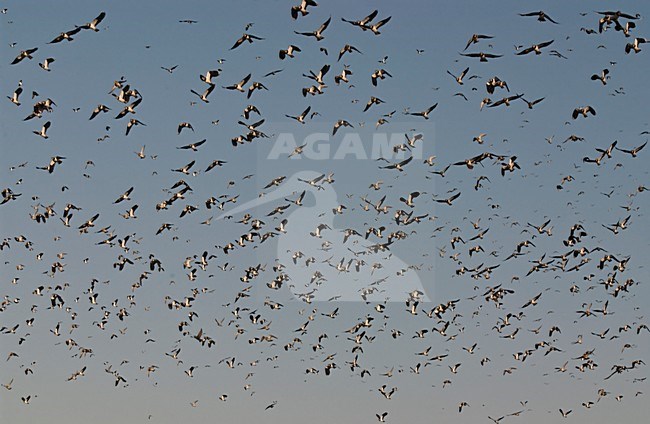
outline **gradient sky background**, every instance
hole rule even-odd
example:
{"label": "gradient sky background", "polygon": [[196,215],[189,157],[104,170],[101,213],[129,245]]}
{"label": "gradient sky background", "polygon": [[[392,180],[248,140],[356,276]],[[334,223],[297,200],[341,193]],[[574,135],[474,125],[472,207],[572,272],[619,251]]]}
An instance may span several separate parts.
{"label": "gradient sky background", "polygon": [[[2,252],[2,296],[13,302],[0,313],[0,326],[19,327],[15,334],[0,334],[0,384],[15,379],[11,390],[0,389],[0,422],[206,422],[210,420],[261,422],[377,422],[374,414],[389,411],[387,422],[485,422],[522,409],[526,411],[501,422],[560,422],[559,408],[573,411],[566,420],[577,422],[642,422],[647,413],[645,366],[604,380],[613,365],[648,358],[648,332],[635,330],[647,321],[648,197],[636,188],[648,185],[647,149],[634,158],[617,150],[599,166],[581,161],[614,142],[627,150],[648,140],[648,45],[638,54],[625,55],[626,37],[612,28],[602,34],[587,35],[581,28],[598,29],[596,10],[618,10],[642,16],[631,36],[647,36],[648,5],[640,2],[487,2],[323,1],[295,22],[290,18],[291,1],[155,2],[2,2],[8,13],[0,15],[2,93],[10,97],[22,79],[21,106],[0,102],[0,185],[23,196],[0,207],[0,237],[12,239]],[[275,260],[289,261],[283,242],[302,250],[312,239],[277,238],[224,255],[217,247],[235,240],[250,227],[217,218],[221,212],[204,208],[209,196],[240,195],[237,204],[225,206],[225,212],[259,196],[270,179],[300,172],[334,173],[333,193],[349,210],[332,220],[335,229],[386,225],[391,230],[417,231],[391,247],[391,254],[416,267],[395,281],[420,281],[430,300],[415,317],[406,312],[404,302],[390,302],[382,315],[373,309],[378,302],[302,303],[288,289],[268,290]],[[338,119],[347,119],[355,129],[341,129],[328,146],[335,153],[345,136],[358,136],[369,153],[376,120],[397,111],[377,132],[389,135],[423,133],[422,159],[414,160],[403,173],[378,168],[387,164],[349,154],[345,159],[268,159],[278,134],[293,134],[298,141],[309,135],[329,131]],[[524,277],[535,260],[569,251],[562,243],[577,222],[589,233],[578,246],[603,248],[620,259],[631,255],[627,270],[616,277],[621,283],[630,278],[639,283],[614,299],[599,283],[614,270],[596,268],[603,251],[590,254],[591,261],[577,272],[540,272]],[[106,93],[121,75],[143,95],[135,117],[146,124],[123,135],[127,119],[112,119],[123,106]],[[169,311],[164,296],[181,300],[196,287],[215,291],[198,297],[192,308],[198,315],[186,329],[194,336],[201,328],[217,342],[210,350],[176,330],[190,310]],[[508,83],[510,94],[524,93],[527,100],[546,98],[531,111],[519,99],[510,106],[479,110],[487,79],[495,75]],[[472,171],[453,165],[444,178],[428,172],[485,152],[517,157],[521,169],[503,177],[489,159]],[[96,228],[110,225],[119,238],[136,233],[138,254],[98,245],[104,234],[79,234],[75,227],[99,212]],[[266,121],[261,129],[272,137],[233,148],[229,140],[242,132],[240,112],[249,104],[257,105]],[[376,317],[358,362],[373,375],[364,378],[344,364],[355,357],[346,330],[368,315]],[[417,330],[442,326],[421,312],[453,299],[462,299],[443,319],[459,315],[449,331],[455,341],[430,332],[424,340],[411,338]],[[437,217],[414,226],[398,228],[391,219],[394,209],[408,209],[398,199],[415,190],[427,192],[416,200],[415,213]],[[532,236],[522,232],[528,222],[538,225],[551,218],[554,235],[535,238],[528,255],[504,262],[519,242]],[[48,310],[50,289],[41,298],[32,294],[36,287],[70,283],[61,294],[78,315],[74,321],[65,310]],[[478,232],[470,224],[480,218],[481,229],[491,228],[482,243],[486,253],[468,256],[469,243],[452,250],[449,239],[459,233],[466,241]],[[361,18],[375,9],[392,20],[375,36],[340,20]],[[325,95],[304,98],[299,91],[313,82],[300,75],[330,64]],[[182,260],[205,250],[218,255],[194,282],[188,281]],[[102,11],[107,12],[99,32],[81,31],[72,42],[45,44],[58,34],[90,21]],[[155,205],[171,195],[163,192],[182,177],[194,190],[167,211],[156,212]],[[473,32],[495,36],[467,49],[504,55],[485,64],[459,55]],[[464,267],[501,264],[488,280],[454,275],[459,265],[448,257],[457,251]],[[251,297],[233,304],[245,268],[266,263],[266,271],[252,283]],[[206,89],[197,76],[217,67],[223,70],[206,105],[189,91]],[[269,88],[251,96],[222,89],[249,74]],[[481,297],[486,288],[501,283],[515,291],[499,310]],[[542,291],[541,301],[499,334],[492,327],[508,313],[517,314],[525,302]],[[169,171],[194,160],[201,171],[215,158],[229,162],[223,167],[191,177]],[[265,333],[246,314],[228,326],[234,307],[254,309],[273,325]],[[161,260],[166,272],[153,273],[134,294],[130,287],[148,266],[149,253]],[[375,202],[385,194],[392,209],[388,216],[360,210],[362,195]],[[25,122],[33,103],[48,96],[57,103],[51,114]],[[523,362],[512,357],[543,339],[562,350],[545,356],[541,348]],[[54,204],[57,215],[41,225],[28,217],[37,203]],[[306,197],[305,210],[329,214],[332,206],[315,190]],[[431,346],[431,355],[450,354],[415,375],[408,370],[425,359],[414,355]],[[515,56],[515,46],[555,40],[541,55]],[[595,371],[578,372],[574,358],[595,347]],[[591,303],[596,310],[608,299],[610,315],[578,319],[576,311]],[[332,21],[321,43],[292,32],[314,30],[331,15]],[[255,23],[247,32],[266,39],[229,50],[249,22]],[[95,354],[79,360],[63,343],[70,337]],[[118,273],[112,265],[120,253],[144,259]],[[303,126],[284,116],[300,114],[308,106],[321,114]],[[52,174],[36,169],[56,154],[67,158]],[[66,203],[79,205],[69,229],[59,221]],[[58,252],[66,252],[64,272],[45,276]],[[352,89],[332,81],[345,64],[350,66]],[[592,104],[598,115],[571,120],[573,108]],[[615,235],[603,228],[630,215],[630,228]],[[33,60],[8,65],[21,50],[39,46]],[[277,53],[292,43],[302,48],[294,59],[279,61]],[[542,9],[560,25],[516,15]],[[380,67],[394,75],[373,88],[369,76]],[[338,367],[329,378],[323,374],[324,358],[335,352]],[[456,189],[463,195],[450,207],[432,202]],[[438,102],[428,121],[401,112],[422,110]],[[607,86],[588,78],[605,67],[611,71]],[[48,120],[52,122],[47,142],[31,133]],[[109,364],[129,382],[114,388],[114,377],[103,371]],[[96,277],[99,305],[92,307],[86,292]],[[249,344],[248,339],[270,333],[278,337],[275,343]],[[362,51],[336,60],[339,48],[350,43]],[[124,220],[117,215],[139,203],[138,220]],[[204,138],[208,140],[196,153],[175,148]],[[89,122],[91,110],[101,102],[113,109]],[[385,400],[377,390],[382,385],[399,388],[392,400]],[[315,308],[316,312],[306,335],[294,332]],[[105,331],[93,324],[103,317],[102,305],[111,312]],[[286,306],[273,312],[262,304],[267,296]],[[459,73],[470,66],[462,87],[445,72]],[[135,187],[130,201],[112,204],[130,185]],[[260,218],[282,200],[249,211]],[[196,132],[175,133],[178,123],[190,121]],[[178,219],[185,203],[200,207],[194,214]],[[588,410],[579,405],[597,400],[600,387],[610,393]],[[162,222],[173,223],[177,230],[154,236]],[[12,238],[20,234],[34,243],[31,252]],[[370,95],[386,101],[362,113]],[[242,365],[230,370],[220,360],[234,356]],[[56,58],[48,73],[37,66],[46,57]],[[322,333],[329,334],[320,352],[311,349]],[[65,379],[86,365],[86,374],[74,382]],[[296,337],[303,339],[297,350],[282,349]],[[481,190],[473,190],[479,175],[490,177]],[[166,355],[180,345],[180,365]],[[127,306],[130,316],[120,323],[115,313]],[[515,341],[498,337],[522,327]],[[381,192],[367,189],[377,179],[385,182]],[[159,365],[149,379],[140,366]],[[283,187],[289,193],[307,188],[297,183]],[[482,146],[471,141],[479,133],[488,133]],[[63,334],[57,338],[50,332],[60,320]],[[224,273],[215,266],[228,262],[235,269]],[[437,156],[433,168],[421,162],[432,154]],[[340,312],[335,320],[322,316],[338,307]],[[182,373],[191,366],[198,366],[192,379]],[[146,144],[145,161],[133,154]],[[585,141],[562,143],[573,133]],[[479,344],[473,356],[460,348]],[[393,328],[404,332],[396,341],[389,334]],[[611,329],[604,340],[590,334]],[[308,367],[319,368],[320,375],[304,374]],[[20,398],[32,394],[31,405],[23,405]],[[569,360],[567,373],[554,371]],[[447,366],[463,363],[456,375]],[[179,65],[172,75],[160,68]],[[581,287],[578,294],[568,292],[573,283]],[[394,378],[380,376],[394,366]],[[279,224],[269,216],[267,231]],[[548,55],[554,48],[568,59]],[[493,102],[508,93],[497,89]],[[562,333],[547,337],[553,325]],[[458,402],[470,403],[459,415]],[[569,174],[574,180],[555,188]],[[210,227],[199,223],[215,215]],[[247,331],[235,340],[236,327]],[[20,356],[4,362],[10,351]],[[137,305],[128,308],[131,293]],[[528,331],[542,326],[539,336]],[[24,322],[34,316],[33,328]]]}

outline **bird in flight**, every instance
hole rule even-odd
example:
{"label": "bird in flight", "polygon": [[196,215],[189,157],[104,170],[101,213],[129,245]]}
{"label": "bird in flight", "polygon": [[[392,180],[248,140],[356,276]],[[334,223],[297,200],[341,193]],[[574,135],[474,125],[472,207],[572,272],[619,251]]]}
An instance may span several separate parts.
{"label": "bird in flight", "polygon": [[542,11],[538,11],[536,12],[519,13],[519,16],[526,17],[537,17],[538,22],[550,22],[554,24],[559,24],[544,12]]}

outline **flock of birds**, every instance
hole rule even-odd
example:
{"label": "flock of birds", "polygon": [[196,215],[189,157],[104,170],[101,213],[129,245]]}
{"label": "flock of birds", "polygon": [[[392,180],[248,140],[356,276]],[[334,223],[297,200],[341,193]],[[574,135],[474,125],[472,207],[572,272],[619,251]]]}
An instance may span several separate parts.
{"label": "flock of birds", "polygon": [[[642,288],[643,265],[616,241],[643,226],[642,200],[648,189],[642,184],[621,186],[599,195],[600,206],[620,215],[598,226],[578,205],[580,194],[564,207],[561,201],[529,219],[501,205],[496,190],[480,201],[483,191],[532,173],[533,162],[524,149],[516,154],[502,152],[481,129],[472,141],[481,152],[442,163],[436,155],[418,159],[413,152],[427,140],[416,126],[434,118],[444,100],[401,112],[415,128],[393,147],[394,157],[376,159],[374,174],[354,177],[368,188],[365,193],[350,193],[344,177],[326,168],[283,175],[282,165],[274,170],[279,174],[252,187],[258,176],[232,165],[272,137],[263,126],[271,119],[304,129],[319,120],[327,123],[333,140],[366,126],[349,118],[320,116],[317,104],[319,96],[334,96],[335,87],[368,86],[370,98],[352,100],[366,117],[389,104],[380,97],[382,85],[399,86],[400,75],[391,69],[389,55],[377,61],[349,43],[329,55],[328,33],[340,30],[381,44],[381,34],[399,29],[397,20],[376,10],[363,17],[329,16],[315,0],[303,0],[286,11],[293,20],[314,30],[291,30],[291,44],[273,47],[273,39],[253,33],[252,22],[230,48],[230,55],[245,54],[249,44],[271,47],[275,63],[300,68],[303,78],[295,87],[297,98],[310,104],[290,111],[262,111],[255,99],[273,95],[273,80],[285,69],[224,81],[229,61],[221,58],[199,75],[202,86],[186,87],[194,105],[211,107],[218,91],[244,97],[247,104],[237,123],[243,130],[225,143],[205,137],[177,145],[169,157],[177,166],[160,168],[154,139],[135,151],[125,146],[124,160],[172,183],[155,186],[136,180],[128,188],[97,182],[107,206],[100,209],[75,184],[58,182],[59,175],[78,172],[62,152],[35,164],[30,157],[3,156],[18,182],[3,181],[1,206],[3,272],[0,344],[5,359],[2,402],[36,406],[49,394],[31,382],[40,367],[37,352],[62,351],[78,360],[57,365],[69,375],[61,384],[90,380],[109,389],[127,389],[136,384],[157,385],[156,378],[167,367],[176,379],[191,379],[218,367],[241,373],[241,385],[209,394],[203,399],[181,399],[191,409],[245,395],[270,414],[297,407],[255,390],[258,369],[298,369],[306,383],[339,376],[341,385],[354,385],[382,400],[380,411],[360,411],[356,418],[390,422],[392,405],[413,379],[427,379],[427,400],[451,388],[468,367],[477,375],[488,368],[487,383],[524,371],[553,385],[559,378],[591,381],[595,390],[576,394],[586,399],[578,404],[567,401],[553,408],[554,418],[574,418],[578,412],[644,395],[639,388],[645,382],[643,352],[650,331],[636,293]],[[148,106],[146,94],[124,76],[106,84],[104,99],[97,106],[56,103],[43,84],[22,78],[5,105],[17,108],[33,134],[65,152],[62,135],[52,136],[60,109],[71,108],[105,131],[98,144],[122,137],[146,139],[148,129],[158,124],[138,117]],[[454,94],[486,113],[503,114],[520,104],[527,111],[544,106],[545,97],[527,99],[524,92],[510,91],[506,76],[472,75],[470,63],[444,83],[463,90],[483,77],[485,83]],[[602,180],[628,161],[643,161],[648,130],[634,139],[596,146],[594,154],[573,157],[574,165],[553,189],[558,196],[597,171]],[[93,19],[55,36],[46,44],[23,49],[9,63],[15,68],[37,65],[49,74],[59,72],[53,46],[110,33],[111,14],[102,12]],[[617,11],[588,13],[596,28],[581,28],[586,36],[616,36],[630,60],[642,52],[641,15]],[[534,383],[530,382],[509,410],[480,412],[485,422],[506,423],[537,414]],[[498,35],[473,33],[458,45],[460,61],[495,62],[504,55],[491,52]],[[570,54],[551,39],[528,46],[516,45],[514,56],[549,55],[565,61]],[[471,295],[434,296],[425,275],[431,275],[435,260],[454,272],[435,279]],[[595,105],[574,105],[562,113],[567,122],[599,119]],[[460,415],[487,407],[488,400],[465,397],[461,391],[452,407]],[[209,249],[184,238],[183,232],[193,223],[216,240]],[[146,363],[136,354],[122,360],[101,351],[104,342],[148,354]],[[169,138],[195,138],[201,127],[184,120],[175,124]],[[92,168],[112,163],[98,155],[83,163],[80,180],[92,181]],[[564,26],[543,11],[520,13],[518,19],[537,19],[539,25]],[[394,253],[415,244],[422,263],[408,265]],[[615,64],[584,77],[607,87]],[[400,114],[396,110],[378,115],[374,128],[390,125]],[[562,146],[588,141],[574,133],[557,145],[563,155],[575,154]],[[312,49],[327,63],[308,66],[299,57]],[[303,143],[279,161],[293,163],[310,147]],[[216,178],[228,184],[225,191],[201,198]],[[55,236],[50,243],[37,243],[34,236],[45,228]],[[8,211],[30,217],[28,226],[7,220]],[[353,56],[363,57],[363,72],[341,62]],[[222,143],[222,158],[204,158],[213,144]],[[42,177],[54,182],[61,191],[38,190]],[[190,63],[155,68],[171,76]],[[551,214],[575,214],[575,223],[568,226]],[[130,327],[144,326],[143,334],[124,342]],[[457,206],[467,197],[485,208]],[[179,19],[177,25],[202,25],[202,20]],[[519,238],[510,246],[499,239],[507,233]],[[156,202],[142,204],[148,195],[164,192]],[[397,352],[399,362],[375,352]],[[210,125],[218,130],[225,125],[216,118]],[[431,190],[434,181],[450,190]],[[470,186],[453,183],[456,174]],[[266,261],[260,250],[277,256]],[[157,224],[139,227],[144,218]],[[159,419],[155,410],[142,416]],[[412,54],[427,57],[420,48]]]}

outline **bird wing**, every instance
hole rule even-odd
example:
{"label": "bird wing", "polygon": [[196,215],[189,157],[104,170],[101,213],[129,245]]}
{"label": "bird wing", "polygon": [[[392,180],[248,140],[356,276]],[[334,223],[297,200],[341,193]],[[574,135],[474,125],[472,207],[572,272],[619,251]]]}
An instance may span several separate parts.
{"label": "bird wing", "polygon": [[539,49],[540,48],[543,48],[548,46],[552,44],[554,41],[555,40],[552,40],[538,44]]}
{"label": "bird wing", "polygon": [[378,10],[374,10],[373,12],[361,20],[359,22],[360,25],[364,25],[371,21],[377,16],[378,12]]}
{"label": "bird wing", "polygon": [[238,39],[230,49],[231,50],[233,50],[240,46],[245,40],[245,35],[242,36],[242,37]]}
{"label": "bird wing", "polygon": [[321,25],[316,32],[318,33],[322,33],[327,28],[330,23],[331,19],[331,17]]}

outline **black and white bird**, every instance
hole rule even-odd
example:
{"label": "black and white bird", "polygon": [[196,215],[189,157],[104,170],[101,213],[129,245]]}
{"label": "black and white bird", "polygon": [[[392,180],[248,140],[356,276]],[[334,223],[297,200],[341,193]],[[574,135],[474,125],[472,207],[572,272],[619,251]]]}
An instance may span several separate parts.
{"label": "black and white bird", "polygon": [[288,57],[290,58],[294,58],[294,52],[301,52],[301,49],[297,46],[292,44],[287,47],[287,49],[283,49],[279,51],[279,56],[280,60],[283,60]]}
{"label": "black and white bird", "polygon": [[610,78],[608,69],[603,69],[600,74],[593,74],[590,79],[593,81],[601,81],[602,84],[605,85],[607,84],[607,80]]}
{"label": "black and white bird", "polygon": [[491,39],[494,37],[493,36],[478,34],[473,34],[468,41],[463,51],[466,51],[469,46],[473,44],[477,44],[480,40],[485,39]]}
{"label": "black and white bird", "polygon": [[295,34],[311,37],[313,37],[318,41],[320,41],[324,39],[323,33],[327,28],[329,25],[331,21],[331,17],[330,17],[318,28],[315,30],[311,32],[302,32],[294,31]]}
{"label": "black and white bird", "polygon": [[49,44],[55,44],[60,42],[64,40],[66,40],[69,42],[74,40],[73,35],[75,35],[80,32],[82,28],[78,27],[74,29],[69,31],[60,33],[60,34],[48,43]]}
{"label": "black and white bird", "polygon": [[424,110],[419,112],[410,112],[409,115],[422,117],[426,120],[430,119],[429,118],[429,114],[438,106],[438,103],[436,103]]}
{"label": "black and white bird", "polygon": [[47,131],[51,125],[51,123],[52,122],[48,121],[41,127],[40,131],[33,131],[33,133],[45,139],[48,139]]}
{"label": "black and white bird", "polygon": [[99,31],[98,25],[102,22],[106,15],[105,12],[102,11],[98,16],[91,21],[85,24],[80,27],[82,29],[88,29],[97,32]]}
{"label": "black and white bird", "polygon": [[242,79],[242,80],[235,84],[228,86],[224,86],[223,88],[230,90],[236,90],[242,92],[242,93],[246,91],[244,87],[248,82],[253,74],[249,74]]}
{"label": "black and white bird", "polygon": [[20,63],[23,59],[27,58],[31,60],[33,58],[32,54],[36,52],[38,49],[37,47],[35,48],[29,49],[21,51],[18,56],[16,56],[14,60],[10,63],[13,65]]}
{"label": "black and white bird", "polygon": [[294,20],[301,16],[305,16],[309,14],[308,6],[315,7],[319,5],[313,0],[301,0],[300,4],[295,6],[291,6],[291,16]]}
{"label": "black and white bird", "polygon": [[519,13],[519,16],[526,17],[537,17],[537,20],[541,22],[547,22],[547,21],[555,24],[559,24],[544,12],[542,11],[535,11],[537,12]]}
{"label": "black and white bird", "polygon": [[23,89],[21,85],[19,85],[14,92],[11,97],[7,96],[7,97],[11,102],[17,106],[20,106],[21,104],[19,100],[19,98],[23,91]]}
{"label": "black and white bird", "polygon": [[515,54],[518,55],[526,55],[532,52],[533,52],[537,55],[539,55],[542,53],[541,49],[550,45],[555,41],[553,40],[549,40],[551,41],[544,42],[537,44],[533,44],[532,46],[522,50]]}
{"label": "black and white bird", "polygon": [[586,118],[587,117],[589,113],[595,117],[596,113],[595,109],[591,106],[585,106],[581,107],[578,107],[574,109],[572,113],[572,117],[575,121],[580,115]]}
{"label": "black and white bird", "polygon": [[465,69],[457,76],[453,74],[448,70],[447,71],[448,74],[454,78],[459,85],[463,85],[463,78],[465,77],[469,70],[469,67],[468,67]]}
{"label": "black and white bird", "polygon": [[640,44],[644,44],[648,42],[648,39],[644,38],[635,38],[632,43],[627,43],[625,47],[625,53],[628,54],[633,50],[635,54],[640,52],[641,51]]}
{"label": "black and white bird", "polygon": [[301,114],[297,116],[293,116],[285,114],[286,117],[289,118],[293,119],[297,121],[302,124],[305,124],[305,119],[308,115],[311,109],[311,106],[308,106]]}
{"label": "black and white bird", "polygon": [[49,65],[55,61],[55,59],[50,57],[51,58],[47,58],[41,63],[39,63],[39,67],[44,70],[48,72],[52,71],[51,70],[49,66]]}
{"label": "black and white bird", "polygon": [[214,90],[215,86],[214,84],[209,84],[205,91],[203,93],[199,93],[191,88],[190,92],[196,95],[199,99],[205,103],[209,103],[208,97],[212,92]]}
{"label": "black and white bird", "polygon": [[265,39],[251,34],[245,33],[234,43],[234,44],[230,49],[230,50],[234,50],[245,42],[247,42],[251,44],[256,40],[263,40]]}

